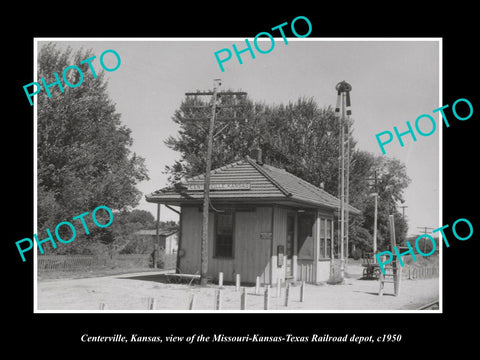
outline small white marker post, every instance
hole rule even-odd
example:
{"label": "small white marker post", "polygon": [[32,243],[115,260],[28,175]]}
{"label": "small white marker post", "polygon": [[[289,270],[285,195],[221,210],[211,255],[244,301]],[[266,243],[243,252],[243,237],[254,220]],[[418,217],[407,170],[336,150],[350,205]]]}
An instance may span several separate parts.
{"label": "small white marker post", "polygon": [[260,277],[258,276],[257,275],[256,279],[255,294],[258,294],[259,293],[260,285]]}
{"label": "small white marker post", "polygon": [[149,298],[148,301],[148,309],[150,310],[154,310],[155,306],[155,298]]}
{"label": "small white marker post", "polygon": [[246,293],[247,295],[245,287],[242,287],[241,294],[241,310],[246,310]]}
{"label": "small white marker post", "polygon": [[300,293],[300,302],[303,302],[304,300],[304,293],[305,281],[303,281],[301,282]]}
{"label": "small white marker post", "polygon": [[101,304],[100,302],[100,310],[106,310],[107,309],[107,305],[106,304],[102,302]]}
{"label": "small white marker post", "polygon": [[215,310],[221,310],[221,292],[223,290],[219,289],[216,289],[215,294]]}
{"label": "small white marker post", "polygon": [[218,285],[221,289],[223,286],[223,272],[219,272],[219,276]]}
{"label": "small white marker post", "polygon": [[191,292],[189,300],[189,304],[188,308],[189,310],[193,310],[194,308],[195,299],[195,295],[196,294],[192,293]]}
{"label": "small white marker post", "polygon": [[240,289],[240,274],[236,274],[236,286],[235,291],[239,291]]}
{"label": "small white marker post", "polygon": [[269,310],[269,285],[265,285],[264,300],[264,310]]}
{"label": "small white marker post", "polygon": [[290,284],[291,283],[286,283],[285,296],[285,306],[288,306],[289,300]]}

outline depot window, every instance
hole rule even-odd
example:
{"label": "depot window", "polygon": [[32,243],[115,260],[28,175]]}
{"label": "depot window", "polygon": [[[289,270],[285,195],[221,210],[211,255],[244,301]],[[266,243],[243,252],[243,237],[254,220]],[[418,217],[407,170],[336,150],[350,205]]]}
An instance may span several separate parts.
{"label": "depot window", "polygon": [[226,212],[224,213],[216,213],[215,229],[214,256],[224,258],[233,258],[234,232],[234,212]]}

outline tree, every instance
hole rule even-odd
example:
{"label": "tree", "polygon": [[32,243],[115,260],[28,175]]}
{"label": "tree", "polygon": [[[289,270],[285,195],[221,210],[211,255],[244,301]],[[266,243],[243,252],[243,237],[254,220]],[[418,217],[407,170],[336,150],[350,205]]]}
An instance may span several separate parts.
{"label": "tree", "polygon": [[[394,215],[396,244],[400,245],[404,243],[408,229],[406,222],[397,208],[399,202],[403,204],[404,200],[403,196],[405,190],[411,181],[407,174],[405,165],[397,159],[381,156],[376,157],[368,152],[359,151],[354,155],[352,177],[358,178],[353,187],[352,205],[362,210],[362,221],[355,225],[363,227],[373,234],[374,216],[374,198],[368,195],[374,192],[378,193],[377,239],[378,251],[386,250],[390,244],[390,234],[389,215]],[[376,190],[373,185],[373,178],[377,171],[377,185]],[[366,186],[367,182],[372,186]]]}
{"label": "tree", "polygon": [[[251,154],[257,147],[261,148],[265,162],[275,166],[283,167],[288,171],[318,186],[323,183],[327,191],[336,194],[338,179],[338,125],[331,107],[320,109],[313,99],[301,98],[286,105],[276,105],[268,106],[262,103],[255,103],[249,99],[245,100],[245,108],[237,113],[237,117],[243,117],[245,121],[234,121],[226,124],[217,122],[212,157],[212,168],[219,167]],[[164,142],[168,147],[181,153],[181,159],[165,169],[172,185],[183,178],[205,173],[206,138],[208,122],[188,120],[197,117],[209,117],[209,110],[193,110],[188,106],[197,105],[209,105],[201,100],[186,97],[171,119],[180,126],[178,138],[170,137]],[[232,100],[227,97],[221,97],[222,104]],[[354,138],[350,138],[352,150],[355,145]],[[230,113],[222,113],[219,117],[231,116]]]}
{"label": "tree", "polygon": [[[144,164],[144,160],[129,149],[132,144],[131,131],[123,125],[112,101],[108,95],[104,70],[96,70],[98,78],[94,78],[88,64],[80,64],[81,61],[93,56],[92,51],[79,50],[73,54],[71,49],[62,50],[57,48],[55,44],[49,43],[40,49],[38,57],[38,79],[44,78],[49,85],[55,81],[54,72],[62,76],[64,68],[71,65],[77,65],[83,72],[83,82],[77,87],[71,88],[63,84],[63,94],[58,85],[50,87],[51,99],[44,90],[38,94],[38,146],[37,150],[38,162],[38,234],[45,234],[45,229],[53,227],[59,222],[68,220],[77,215],[92,210],[100,205],[107,205],[110,209],[120,211],[137,205],[142,193],[135,187],[138,182],[148,179],[147,170]],[[85,237],[78,231],[76,240],[67,247],[60,247],[57,251],[71,251],[85,241],[90,242],[101,241],[101,235],[106,231],[94,232]],[[78,71],[69,71],[66,76],[70,84],[78,84],[81,78]]]}
{"label": "tree", "polygon": [[[212,168],[220,167],[252,153],[252,150],[258,147],[262,149],[264,161],[271,165],[284,168],[289,172],[317,186],[323,184],[326,191],[334,195],[338,195],[339,173],[339,122],[335,117],[331,106],[320,108],[313,99],[299,98],[297,101],[278,105],[267,105],[247,99],[242,114],[246,121],[227,124],[217,124],[217,130],[224,128],[215,139],[212,157]],[[373,191],[369,180],[377,168],[379,177],[378,190],[379,195],[378,218],[378,239],[379,249],[389,244],[389,215],[394,213],[398,245],[404,240],[406,233],[406,225],[396,209],[396,203],[403,200],[403,193],[409,182],[405,167],[399,160],[382,157],[377,157],[370,153],[356,149],[356,141],[350,133],[350,204],[363,212],[360,216],[350,217],[349,234],[351,249],[357,248],[371,252],[373,228],[373,198],[369,196]],[[198,116],[209,117],[209,109],[192,110],[191,105],[206,105],[208,103],[186,97],[173,117],[173,121],[180,125],[179,137],[171,137],[166,140],[166,145],[181,153],[181,160],[165,168],[173,185],[183,178],[205,173],[206,136],[206,122],[187,120]],[[353,128],[353,120],[350,118],[349,127]]]}
{"label": "tree", "polygon": [[144,210],[135,209],[130,212],[127,212],[126,214],[128,222],[135,223],[139,224],[142,228],[146,229],[150,229],[155,228],[156,224],[154,216],[149,212],[145,210]]}

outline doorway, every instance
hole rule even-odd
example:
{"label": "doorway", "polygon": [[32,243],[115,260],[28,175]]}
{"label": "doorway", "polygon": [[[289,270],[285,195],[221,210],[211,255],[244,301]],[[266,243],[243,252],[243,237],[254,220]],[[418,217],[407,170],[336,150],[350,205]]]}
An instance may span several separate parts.
{"label": "doorway", "polygon": [[298,260],[314,261],[314,244],[313,231],[315,222],[315,218],[313,213],[306,212],[298,213],[298,227],[297,248],[297,252]]}
{"label": "doorway", "polygon": [[293,263],[294,247],[295,225],[295,213],[287,213],[287,224],[285,258],[285,264],[286,268],[285,277],[288,278],[293,278]]}

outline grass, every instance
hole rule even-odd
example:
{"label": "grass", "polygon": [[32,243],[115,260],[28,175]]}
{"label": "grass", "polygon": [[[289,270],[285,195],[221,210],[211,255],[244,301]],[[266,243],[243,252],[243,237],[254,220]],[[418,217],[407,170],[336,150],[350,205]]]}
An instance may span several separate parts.
{"label": "grass", "polygon": [[161,269],[138,267],[139,268],[133,267],[124,268],[116,267],[111,268],[93,269],[86,269],[70,271],[58,271],[38,272],[37,277],[38,281],[43,281],[55,279],[73,279],[88,278],[108,276],[140,272],[157,272],[161,270]]}
{"label": "grass", "polygon": [[417,267],[439,267],[439,258],[438,254],[434,254],[430,256],[426,257],[417,254],[415,255],[416,261],[414,261],[412,256],[410,255],[403,256],[402,259],[403,263],[406,265]]}

